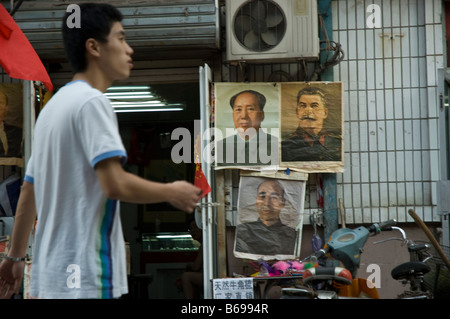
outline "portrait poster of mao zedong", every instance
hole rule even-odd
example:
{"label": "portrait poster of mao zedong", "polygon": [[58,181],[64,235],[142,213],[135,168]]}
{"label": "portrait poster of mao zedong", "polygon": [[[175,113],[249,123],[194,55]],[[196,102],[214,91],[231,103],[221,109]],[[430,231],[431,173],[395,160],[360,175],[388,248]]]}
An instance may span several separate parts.
{"label": "portrait poster of mao zedong", "polygon": [[279,127],[279,85],[275,83],[215,83],[215,90],[215,150],[215,158],[216,168],[234,168],[259,169],[265,167],[277,166],[279,162],[279,145],[278,141]]}

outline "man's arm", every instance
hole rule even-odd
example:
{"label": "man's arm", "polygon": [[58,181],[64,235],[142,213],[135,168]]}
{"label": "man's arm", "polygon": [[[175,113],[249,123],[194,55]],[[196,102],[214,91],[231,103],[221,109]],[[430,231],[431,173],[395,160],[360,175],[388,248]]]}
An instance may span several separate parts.
{"label": "man's arm", "polygon": [[8,256],[13,257],[24,257],[26,253],[30,233],[36,220],[36,210],[34,192],[34,187],[31,183],[24,181],[19,198],[18,205],[16,211],[12,235],[11,245]]}
{"label": "man's arm", "polygon": [[197,203],[201,197],[201,190],[190,183],[183,181],[179,181],[171,183],[160,183],[147,180],[125,171],[120,162],[119,158],[109,158],[98,163],[95,168],[101,187],[104,192],[109,198],[134,203],[155,203],[166,202],[181,210],[191,213],[195,208]]}
{"label": "man's arm", "polygon": [[[34,193],[34,185],[25,181],[22,187],[17,207],[11,241],[11,246],[8,255],[9,257],[20,258],[25,257],[29,236],[36,219],[36,211]],[[22,282],[24,266],[24,262],[17,262],[4,259],[0,266],[0,299],[5,298],[9,299],[13,293],[17,294]]]}

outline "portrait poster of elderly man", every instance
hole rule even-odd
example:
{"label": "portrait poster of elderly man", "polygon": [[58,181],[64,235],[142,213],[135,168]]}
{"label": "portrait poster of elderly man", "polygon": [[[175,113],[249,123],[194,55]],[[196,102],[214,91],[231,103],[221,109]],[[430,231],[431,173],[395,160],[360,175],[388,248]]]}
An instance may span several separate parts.
{"label": "portrait poster of elderly man", "polygon": [[[305,190],[305,180],[294,180],[296,174],[290,175],[291,180],[278,178],[283,177],[280,173],[273,177],[241,176],[239,188],[238,211],[234,251],[235,257],[257,260],[271,260],[276,259],[280,260],[294,258],[299,255],[303,220],[302,216]],[[284,177],[288,177],[285,173]]]}
{"label": "portrait poster of elderly man", "polygon": [[281,91],[281,161],[283,165],[292,168],[308,169],[309,171],[336,172],[341,172],[343,168],[343,127],[342,82],[310,82],[308,83],[283,83]]}
{"label": "portrait poster of elderly man", "polygon": [[23,167],[23,101],[22,84],[18,83],[0,83],[0,165],[15,165]]}
{"label": "portrait poster of elderly man", "polygon": [[250,169],[278,165],[279,160],[278,151],[279,119],[279,85],[271,83],[215,83],[215,90],[215,150],[216,168],[246,168]]}

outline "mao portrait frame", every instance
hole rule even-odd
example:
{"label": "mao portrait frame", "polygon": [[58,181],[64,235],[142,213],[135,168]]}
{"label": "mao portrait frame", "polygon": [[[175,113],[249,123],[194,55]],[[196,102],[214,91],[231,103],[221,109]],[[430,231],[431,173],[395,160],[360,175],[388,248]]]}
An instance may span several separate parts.
{"label": "mao portrait frame", "polygon": [[[245,83],[223,82],[215,83],[214,88],[215,122],[214,169],[237,169],[262,171],[267,170],[289,170],[310,173],[336,173],[344,171],[344,115],[343,82],[263,82]],[[235,148],[231,152],[233,157],[227,158],[230,148],[223,141],[231,134],[238,136],[239,131],[233,117],[233,109],[231,105],[233,95],[247,91],[256,91],[266,96],[266,101],[263,111],[263,115],[259,130],[271,136],[272,144],[266,147],[265,151],[261,151],[260,142],[259,138],[256,147],[252,148],[252,140],[248,141],[247,157],[245,162],[238,161],[237,156],[243,152],[236,144],[243,139],[235,138]],[[320,92],[323,103],[326,107],[326,117],[323,121],[323,130],[319,132],[315,145],[321,144],[318,149],[305,147],[306,143],[313,143],[312,139],[305,141],[300,133],[300,121],[297,110],[299,92],[313,87]],[[285,154],[288,149],[294,149],[293,155],[308,154],[306,156],[288,158]],[[263,158],[271,158],[265,162],[257,157],[252,161],[252,155],[257,154]],[[314,94],[310,92],[306,94]]]}

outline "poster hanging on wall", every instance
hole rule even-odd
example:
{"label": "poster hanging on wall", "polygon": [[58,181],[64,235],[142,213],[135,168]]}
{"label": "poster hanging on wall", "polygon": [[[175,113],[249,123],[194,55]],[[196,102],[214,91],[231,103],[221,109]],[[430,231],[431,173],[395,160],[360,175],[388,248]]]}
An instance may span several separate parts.
{"label": "poster hanging on wall", "polygon": [[285,167],[296,168],[311,172],[341,172],[343,168],[343,121],[342,82],[311,82],[309,83],[283,83],[281,89],[280,108],[281,164]]}
{"label": "poster hanging on wall", "polygon": [[0,83],[0,165],[15,165],[23,167],[23,102],[22,83]]}
{"label": "poster hanging on wall", "polygon": [[215,134],[216,145],[215,150],[216,168],[243,168],[258,169],[262,167],[275,166],[279,165],[278,146],[279,122],[279,85],[271,83],[216,83],[215,88],[216,121]]}
{"label": "poster hanging on wall", "polygon": [[241,174],[238,201],[238,211],[234,251],[235,257],[255,260],[292,259],[300,255],[302,232],[305,189],[307,174],[295,173],[288,175],[281,173],[262,175],[258,172]]}
{"label": "poster hanging on wall", "polygon": [[343,148],[344,135],[343,124],[343,89],[342,82],[282,82],[278,83],[215,83],[216,122],[215,131],[215,169],[234,168],[255,170],[274,169],[287,169],[310,173],[329,172],[342,172],[344,167]]}

